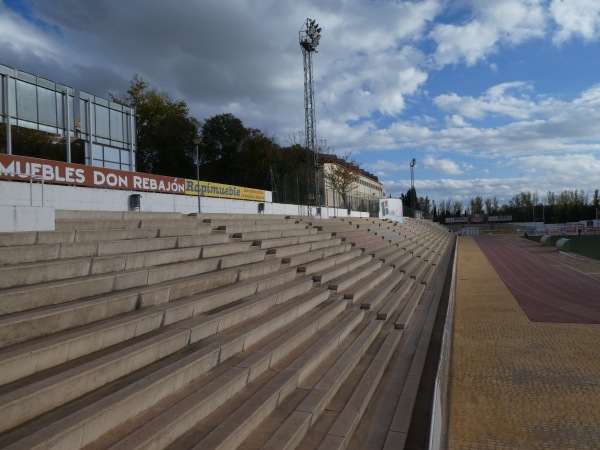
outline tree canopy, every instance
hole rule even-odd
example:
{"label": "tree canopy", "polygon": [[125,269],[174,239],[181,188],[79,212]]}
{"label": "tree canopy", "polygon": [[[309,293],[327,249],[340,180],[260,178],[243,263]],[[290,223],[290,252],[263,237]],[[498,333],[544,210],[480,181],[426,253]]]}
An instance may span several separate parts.
{"label": "tree canopy", "polygon": [[136,165],[138,171],[143,172],[178,177],[193,177],[195,173],[194,140],[198,133],[199,122],[190,116],[186,102],[182,100],[173,100],[167,93],[150,88],[149,84],[140,76],[136,74],[131,81],[126,94],[119,96],[111,95],[111,100],[136,109],[136,134],[137,142]]}

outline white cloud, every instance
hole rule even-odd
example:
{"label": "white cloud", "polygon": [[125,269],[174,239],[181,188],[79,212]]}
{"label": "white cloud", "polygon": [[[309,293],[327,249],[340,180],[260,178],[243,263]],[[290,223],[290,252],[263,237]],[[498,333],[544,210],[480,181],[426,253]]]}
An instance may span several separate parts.
{"label": "white cloud", "polygon": [[600,181],[600,159],[593,155],[587,154],[563,154],[559,155],[538,155],[519,157],[510,159],[509,163],[515,167],[533,177],[537,177],[542,176],[554,184],[562,185],[569,189],[581,188],[582,179],[586,181],[591,180]]}
{"label": "white cloud", "polygon": [[463,116],[473,119],[481,119],[490,114],[495,114],[507,116],[517,119],[527,119],[537,112],[540,106],[530,99],[527,93],[532,90],[531,84],[522,82],[510,82],[497,85],[488,89],[485,94],[480,97],[476,98],[470,96],[462,97],[455,93],[440,95],[433,99],[435,104],[444,111],[456,112]]}
{"label": "white cloud", "polygon": [[30,22],[26,20],[11,10],[2,3],[0,3],[0,46],[16,54],[24,54],[29,56],[33,55],[38,58],[49,60],[59,57],[64,48],[58,42],[58,36],[55,31],[48,29],[42,29]]}
{"label": "white cloud", "polygon": [[552,40],[558,44],[564,43],[575,36],[579,36],[585,40],[596,40],[600,34],[600,3],[596,0],[553,0],[550,6],[550,11],[559,28]]}
{"label": "white cloud", "polygon": [[457,175],[462,173],[460,165],[449,159],[436,159],[431,156],[428,156],[423,159],[424,166],[427,168],[432,169],[445,174],[452,175]]}
{"label": "white cloud", "polygon": [[450,116],[446,116],[445,121],[447,127],[464,127],[468,126],[463,117],[459,115],[455,114],[454,114]]}
{"label": "white cloud", "polygon": [[531,39],[543,37],[546,26],[546,14],[541,0],[516,0],[488,1],[470,0],[465,2],[470,12],[470,19],[461,24],[438,24],[432,30],[429,36],[436,42],[437,46],[433,59],[438,66],[443,66],[449,64],[456,64],[463,61],[469,66],[473,65],[498,50],[498,46],[506,44],[517,45]]}

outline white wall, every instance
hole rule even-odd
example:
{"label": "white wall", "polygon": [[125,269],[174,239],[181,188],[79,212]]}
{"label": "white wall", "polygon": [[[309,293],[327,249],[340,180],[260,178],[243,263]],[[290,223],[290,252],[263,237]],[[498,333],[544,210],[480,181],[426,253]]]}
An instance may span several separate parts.
{"label": "white wall", "polygon": [[38,231],[46,231],[55,229],[55,208],[36,206],[37,207],[23,206],[4,206],[0,205],[0,232]]}
{"label": "white wall", "polygon": [[[152,212],[179,212],[183,214],[188,214],[198,212],[198,204],[197,197],[192,196],[131,191],[71,186],[53,185],[24,182],[6,181],[0,181],[0,206],[34,208],[44,207],[52,209],[52,222],[54,222],[54,210],[130,211],[130,194],[141,194],[141,211]],[[201,197],[201,213],[220,213],[257,214],[259,202],[207,197]],[[270,214],[300,216],[308,216],[307,206],[300,205],[283,204],[264,202],[264,214]],[[311,208],[311,214],[314,218],[347,217],[346,209],[337,209],[322,207],[322,216],[317,216],[315,208]],[[350,217],[368,217],[367,213],[351,211]]]}

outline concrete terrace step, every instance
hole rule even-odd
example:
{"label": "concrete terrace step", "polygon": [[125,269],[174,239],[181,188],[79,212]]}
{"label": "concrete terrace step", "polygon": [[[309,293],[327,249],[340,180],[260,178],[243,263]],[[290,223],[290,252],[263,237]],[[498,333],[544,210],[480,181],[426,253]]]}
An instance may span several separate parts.
{"label": "concrete terrace step", "polygon": [[23,286],[0,291],[0,315],[4,315],[88,298],[120,291],[134,290],[139,293],[138,304],[142,307],[163,302],[219,285],[220,282],[229,282],[238,280],[240,269],[214,272],[219,267],[220,257],[196,262],[147,269],[99,275],[91,275],[28,286]]}
{"label": "concrete terrace step", "polygon": [[[141,311],[132,311],[127,316],[109,321],[103,321],[96,325],[64,333],[40,340],[29,345],[22,345],[0,351],[0,385],[4,384],[66,362],[137,336],[153,331],[161,326],[177,322],[173,318],[172,309],[180,309],[180,302],[188,305],[203,302],[202,308],[198,307],[188,314],[179,314],[180,320],[200,314],[211,308],[223,307],[250,295],[265,293],[242,306],[227,309],[216,315],[212,315],[207,325],[208,329],[214,325],[220,331],[225,328],[224,316],[230,324],[248,315],[240,311],[252,304],[255,311],[257,307],[254,303],[267,301],[263,297],[273,296],[280,301],[290,295],[294,296],[305,292],[312,287],[312,280],[302,278],[292,283],[295,273],[292,269],[279,273],[271,273],[236,283],[229,284],[216,290],[208,291],[203,294],[162,305],[167,299],[158,306]],[[205,331],[201,332],[197,323],[195,329],[196,334],[202,333],[206,336],[212,334]]]}
{"label": "concrete terrace step", "polygon": [[399,246],[398,242],[395,242],[383,247],[379,247],[369,250],[368,249],[368,253],[372,255],[375,259],[379,259],[384,263],[399,253],[404,251],[399,249]]}
{"label": "concrete terrace step", "polygon": [[[318,336],[322,336],[331,327],[332,320],[341,313],[344,305],[339,302],[330,303],[325,307],[319,306],[324,302],[313,295],[316,300],[307,302],[312,304],[311,309],[304,314],[298,316],[287,331],[278,333],[271,341],[261,347],[252,355],[236,363],[233,369],[242,368],[249,370],[244,388],[238,389],[234,397],[215,400],[220,404],[228,403],[222,407],[230,409],[232,406],[236,411],[236,415],[234,429],[241,427],[240,412],[250,413],[255,424],[263,415],[261,408],[254,399],[252,412],[240,405],[239,397],[243,397],[247,391],[254,391],[258,388],[265,389],[265,377],[279,365],[282,360],[288,359],[308,344],[313,343]],[[203,430],[202,422],[213,411],[209,409],[215,401],[214,394],[206,396],[210,391],[201,387],[188,395],[178,394],[169,407],[159,412],[145,415],[138,421],[142,426],[131,433],[115,440],[112,449],[145,449],[159,439],[161,448],[181,437],[192,428]],[[201,448],[215,448],[203,441]],[[240,438],[239,434],[230,431],[226,434]],[[193,444],[188,444],[187,448],[193,448]],[[305,332],[307,328],[311,329],[309,333]],[[323,315],[319,319],[316,315]],[[273,391],[272,387],[266,389]]]}
{"label": "concrete terrace step", "polygon": [[213,243],[224,243],[228,241],[226,235],[213,235],[202,234],[193,236],[184,236],[135,238],[116,240],[99,240],[92,242],[76,242],[0,247],[0,265],[16,264],[82,257],[91,257],[108,256],[189,247],[192,242],[197,246],[206,245]]}
{"label": "concrete terrace step", "polygon": [[[339,302],[320,311],[318,321],[313,317],[300,317],[296,325],[262,347],[263,360],[268,364],[259,364],[255,357],[234,358],[242,350],[243,344],[233,353],[222,355],[224,342],[217,340],[188,354],[184,354],[146,376],[135,378],[133,382],[82,409],[64,417],[47,427],[43,426],[4,448],[33,448],[40,443],[48,443],[62,449],[79,448],[88,444],[124,422],[123,417],[131,417],[149,411],[158,402],[176,394],[193,385],[194,394],[183,396],[183,407],[192,407],[195,414],[206,415],[248,384],[255,377],[269,368],[269,361],[274,364],[282,357],[314,335],[314,331],[327,326],[341,311],[345,305]],[[160,432],[160,441],[165,442],[170,434],[182,426],[189,426],[189,419],[181,421],[184,416],[176,416],[178,425],[166,423],[159,421],[151,422],[151,426],[145,426],[142,433],[130,433],[121,448],[148,448],[144,443],[137,447],[135,443],[140,437],[146,441]],[[220,371],[212,378],[204,378],[204,383],[197,387],[197,378],[222,364],[224,371]],[[328,291],[324,290],[316,296],[318,300],[312,304],[312,308],[323,302],[323,295],[328,296]],[[229,341],[240,339],[234,334],[224,338]],[[232,358],[234,365],[223,365],[225,361]],[[313,333],[307,333],[306,328],[312,328]]]}
{"label": "concrete terrace step", "polygon": [[[97,275],[144,268],[149,268],[162,265],[186,262],[201,259],[203,247],[189,247],[181,249],[170,249],[162,250],[158,249],[145,252],[134,252],[69,258],[31,263],[32,262],[0,266],[0,289],[31,285],[90,275]],[[127,245],[122,246],[126,249]]]}
{"label": "concrete terrace step", "polygon": [[325,258],[341,253],[345,252],[351,249],[351,244],[341,243],[342,244],[321,248],[319,248],[306,253],[293,255],[290,257],[283,258],[283,262],[287,264],[291,267],[295,267]]}
{"label": "concrete terrace step", "polygon": [[[227,410],[229,414],[219,426],[208,434],[204,433],[190,448],[196,449],[209,448],[236,448],[251,433],[256,429],[257,424],[252,413],[252,409],[260,412],[260,418],[264,420],[269,418],[270,413],[284,406],[289,397],[293,397],[306,380],[310,377],[329,356],[337,350],[339,344],[359,323],[360,314],[348,313],[341,321],[326,333],[321,335],[319,340],[313,344],[306,351],[286,365],[287,366],[260,386],[256,386],[240,408],[235,407],[235,411]],[[227,433],[227,429],[235,430],[235,433]],[[195,429],[202,429],[201,422]],[[259,448],[266,448],[263,444]]]}
{"label": "concrete terrace step", "polygon": [[402,283],[399,288],[392,294],[381,308],[377,314],[377,320],[386,320],[393,314],[404,299],[406,295],[411,289],[414,285],[414,279],[409,278]]}
{"label": "concrete terrace step", "polygon": [[148,218],[170,219],[177,220],[190,217],[177,212],[156,212],[134,211],[106,211],[84,210],[56,210],[55,214],[56,220],[113,220],[136,219],[150,219]]}
{"label": "concrete terrace step", "polygon": [[211,223],[215,224],[220,223],[224,224],[231,223],[235,223],[237,224],[242,223],[254,225],[259,224],[286,223],[290,223],[292,224],[302,222],[302,220],[291,216],[275,215],[251,214],[227,214],[210,213],[204,214],[197,215],[193,214],[191,215],[206,223]]}
{"label": "concrete terrace step", "polygon": [[164,217],[151,215],[143,216],[130,215],[120,219],[116,218],[76,219],[65,219],[57,218],[55,225],[56,230],[72,230],[76,229],[83,230],[127,229],[144,228],[195,227],[201,224],[194,217],[184,216],[180,214],[170,217]]}
{"label": "concrete terrace step", "polygon": [[402,330],[390,330],[381,346],[363,374],[348,400],[333,423],[329,428],[318,450],[326,450],[345,449],[348,445],[350,440],[363,416],[381,381],[393,354],[396,350],[402,336]]}
{"label": "concrete terrace step", "polygon": [[189,236],[206,235],[212,234],[212,229],[208,226],[203,225],[195,227],[181,227],[175,228],[171,227],[165,228],[138,228],[123,230],[113,230],[109,229],[105,230],[74,230],[74,242],[95,242],[116,240],[137,239],[145,239],[157,237]]}
{"label": "concrete terrace step", "polygon": [[[245,255],[252,257],[252,253],[227,257],[199,260],[193,263],[175,264],[142,272],[143,280],[138,287],[163,283],[167,284],[146,290],[131,289],[91,298],[74,303],[60,304],[22,312],[0,317],[0,348],[20,343],[20,342],[118,315],[141,307],[173,300],[188,295],[192,292],[201,292],[212,287],[235,281],[241,281],[258,276],[277,272],[280,266],[280,261],[274,260],[257,263],[243,259]],[[224,261],[228,261],[227,270],[217,270]],[[174,313],[171,306],[165,320]],[[42,288],[39,300],[44,301]],[[21,295],[15,295],[12,299],[17,300]],[[112,277],[127,275],[117,274]],[[62,286],[68,289],[68,284]],[[122,286],[126,289],[132,286]],[[168,283],[175,280],[180,282]]]}
{"label": "concrete terrace step", "polygon": [[202,292],[198,294],[173,301],[163,306],[164,314],[164,319],[163,323],[166,325],[179,322],[185,319],[194,317],[211,310],[232,304],[244,298],[291,281],[295,278],[295,274],[293,270],[285,270],[279,271],[277,266],[258,265],[256,269],[265,268],[264,272],[255,274],[254,276],[230,285],[223,286],[209,291]]}
{"label": "concrete terrace step", "polygon": [[243,222],[233,222],[224,224],[220,222],[212,222],[211,225],[214,229],[223,230],[230,234],[242,234],[250,232],[277,231],[282,231],[282,238],[289,234],[312,234],[317,232],[319,230],[310,228],[305,223],[279,223],[279,222],[255,224],[250,224]]}
{"label": "concrete terrace step", "polygon": [[371,252],[381,248],[385,248],[390,245],[390,241],[378,238],[379,239],[371,239],[367,241],[359,242],[355,243],[355,245],[365,252]]}
{"label": "concrete terrace step", "polygon": [[[220,266],[224,268],[233,265],[226,256],[239,254],[240,264],[263,259],[266,252],[251,248],[251,243],[228,243],[226,238],[216,235],[155,239],[148,241],[115,241],[100,243],[94,246],[94,255],[45,261],[40,259],[38,263],[18,263],[10,265],[0,266],[0,289],[31,285],[80,277],[88,275],[98,275],[120,271],[151,268],[157,266],[218,257],[223,257]],[[26,252],[21,252],[27,260],[33,259]],[[141,246],[149,250],[139,252]],[[178,248],[177,244],[181,240],[182,246]]]}
{"label": "concrete terrace step", "polygon": [[402,250],[397,252],[389,258],[385,260],[385,264],[394,268],[395,269],[400,268],[410,262],[413,258],[413,253]]}
{"label": "concrete terrace step", "polygon": [[279,258],[284,258],[283,262],[288,263],[290,262],[290,256],[306,253],[310,251],[322,249],[329,247],[339,246],[343,240],[340,239],[331,239],[325,240],[311,241],[287,246],[271,248],[267,250],[267,254],[274,254]]}
{"label": "concrete terrace step", "polygon": [[263,240],[255,241],[255,243],[259,248],[264,249],[269,249],[287,246],[294,245],[298,244],[299,242],[298,236],[288,236],[286,237],[267,239]]}
{"label": "concrete terrace step", "polygon": [[298,266],[297,271],[306,274],[304,275],[309,275],[330,268],[336,264],[340,264],[355,258],[359,256],[363,252],[360,250],[350,250],[342,253],[335,254],[331,256],[325,257],[317,261],[302,265]]}
{"label": "concrete terrace step", "polygon": [[[422,284],[416,286],[416,288],[411,296],[408,300],[400,315],[394,324],[396,329],[405,329],[407,325],[410,321],[423,294],[426,288],[426,286]],[[385,314],[389,311],[382,311],[378,314]]]}
{"label": "concrete terrace step", "polygon": [[0,235],[0,301],[0,448],[122,449],[175,448],[187,449],[314,448],[365,448],[363,423],[378,419],[377,398],[390,389],[390,372],[399,380],[389,401],[398,403],[397,417],[385,416],[381,444],[387,431],[390,445],[406,429],[421,372],[393,361],[412,361],[417,342],[432,298],[441,288],[453,233],[427,222],[407,220],[402,226],[376,219],[310,219],[263,215],[159,214],[132,212],[60,212],[56,217],[62,231]]}
{"label": "concrete terrace step", "polygon": [[372,291],[369,295],[364,298],[360,305],[361,309],[371,309],[376,310],[379,306],[387,297],[389,293],[393,291],[395,287],[399,284],[404,277],[402,273],[399,273],[389,279],[386,283],[383,283]]}
{"label": "concrete terrace step", "polygon": [[349,287],[343,290],[344,298],[349,300],[353,303],[357,303],[361,299],[365,297],[371,290],[377,288],[383,283],[389,283],[388,277],[393,276],[393,268],[388,266],[383,266],[361,280],[361,283],[357,284],[353,284]]}
{"label": "concrete terrace step", "polygon": [[[313,275],[313,280],[321,284],[327,284],[331,280],[348,273],[348,272],[365,265],[369,263],[372,259],[372,255],[364,255],[353,259],[347,262],[336,263],[335,267],[329,270]],[[374,265],[380,265],[378,261]]]}
{"label": "concrete terrace step", "polygon": [[[0,399],[10,420],[3,420],[0,426],[8,428],[15,426],[61,404],[123,376],[209,336],[214,335],[262,313],[275,306],[307,292],[312,287],[311,283],[296,283],[295,285],[266,291],[259,295],[250,296],[243,303],[197,320],[180,323],[175,329],[168,329],[105,356],[77,366],[20,389],[10,389],[5,393],[0,395]],[[277,317],[248,332],[243,336],[245,348],[282,325],[281,317]],[[321,294],[316,297],[323,301],[329,297],[328,290],[321,290]],[[289,311],[284,311],[284,321],[291,320]],[[298,304],[292,307],[292,318],[297,314]],[[235,345],[239,340],[239,335],[229,345]],[[302,298],[302,304],[306,303],[306,298]],[[98,376],[99,372],[107,376]]]}
{"label": "concrete terrace step", "polygon": [[254,231],[234,233],[233,232],[232,237],[244,241],[267,241],[281,239],[285,239],[292,240],[297,237],[297,243],[311,242],[317,240],[331,239],[331,233],[316,233],[313,228],[294,228],[292,229],[288,229],[265,231]]}
{"label": "concrete terrace step", "polygon": [[405,239],[403,235],[393,230],[386,229],[384,230],[380,230],[376,231],[376,234],[386,240],[388,240],[391,242],[400,241],[398,240]]}
{"label": "concrete terrace step", "polygon": [[351,270],[346,273],[336,277],[328,282],[329,289],[339,292],[343,292],[351,286],[360,281],[371,274],[382,266],[382,260],[369,260],[369,263]]}
{"label": "concrete terrace step", "polygon": [[427,349],[430,343],[438,305],[439,303],[439,296],[434,296],[426,314],[425,322],[421,332],[418,337],[418,343],[414,352],[415,356],[411,363],[400,397],[396,406],[394,414],[388,430],[383,448],[385,450],[403,449],[410,429],[411,417],[407,412],[413,410],[418,392],[427,354]]}
{"label": "concrete terrace step", "polygon": [[316,384],[309,391],[283,424],[279,427],[262,448],[266,450],[270,449],[275,450],[287,448],[295,448],[307,433],[309,428],[314,425],[342,384],[367,350],[381,329],[381,322],[370,322],[357,337],[346,344],[346,349]]}
{"label": "concrete terrace step", "polygon": [[80,357],[103,349],[127,340],[143,335],[160,327],[164,316],[163,311],[156,309],[139,311],[134,314],[106,321],[101,321],[91,326],[63,333],[59,333],[0,351],[0,386],[62,364]]}

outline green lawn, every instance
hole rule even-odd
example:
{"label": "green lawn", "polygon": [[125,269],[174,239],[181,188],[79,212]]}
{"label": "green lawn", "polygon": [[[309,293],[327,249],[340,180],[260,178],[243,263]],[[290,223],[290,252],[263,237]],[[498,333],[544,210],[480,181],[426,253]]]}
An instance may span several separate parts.
{"label": "green lawn", "polygon": [[[553,247],[557,241],[563,237],[570,240],[571,252],[595,259],[600,260],[600,235],[570,235],[566,236],[551,236],[551,240]],[[542,237],[537,236],[527,238],[538,243]]]}

